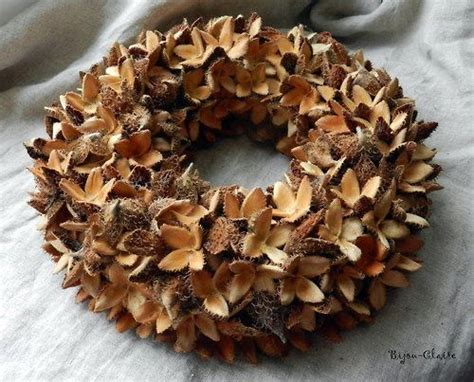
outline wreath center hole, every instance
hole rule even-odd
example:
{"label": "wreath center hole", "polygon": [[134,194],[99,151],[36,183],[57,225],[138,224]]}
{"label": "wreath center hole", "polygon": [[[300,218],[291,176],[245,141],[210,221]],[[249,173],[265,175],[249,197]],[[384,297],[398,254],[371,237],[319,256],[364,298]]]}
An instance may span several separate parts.
{"label": "wreath center hole", "polygon": [[239,136],[220,139],[211,146],[207,148],[197,150],[194,154],[194,163],[196,168],[203,179],[208,181],[215,186],[220,186],[236,184],[246,188],[260,187],[264,189],[278,181],[283,179],[284,173],[288,170],[289,159],[279,152],[269,143],[255,142],[244,136]]}

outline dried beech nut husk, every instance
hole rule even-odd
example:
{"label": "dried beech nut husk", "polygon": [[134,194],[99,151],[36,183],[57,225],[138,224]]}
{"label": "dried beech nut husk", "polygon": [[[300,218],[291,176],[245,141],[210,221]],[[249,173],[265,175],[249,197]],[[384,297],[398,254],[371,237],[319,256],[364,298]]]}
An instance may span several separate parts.
{"label": "dried beech nut husk", "polygon": [[[375,313],[387,304],[387,289],[408,287],[407,274],[421,268],[419,230],[428,227],[429,193],[442,188],[435,180],[442,168],[432,161],[437,151],[424,144],[438,123],[417,121],[414,101],[404,95],[397,79],[374,67],[360,52],[351,54],[327,32],[309,34],[299,25],[286,34],[262,24],[261,17],[253,13],[249,18],[224,16],[208,20],[185,21],[166,32],[145,31],[132,46],[114,45],[102,63],[81,74],[81,90],[60,95],[58,103],[46,108],[45,128],[48,138],[36,138],[24,145],[34,162],[30,170],[37,182],[29,204],[45,217],[43,248],[55,262],[54,272],[64,272],[63,288],[78,287],[76,302],[87,301],[92,312],[107,312],[119,332],[134,329],[138,335],[172,343],[177,352],[195,351],[205,359],[214,354],[231,363],[240,352],[247,361],[257,363],[257,352],[281,358],[293,347],[305,352],[310,346],[313,332],[337,342],[341,339],[340,332],[373,320]],[[270,141],[292,161],[282,181],[266,188],[244,189],[238,185],[211,187],[190,164],[191,150],[214,143],[218,138],[245,133],[258,142]]]}

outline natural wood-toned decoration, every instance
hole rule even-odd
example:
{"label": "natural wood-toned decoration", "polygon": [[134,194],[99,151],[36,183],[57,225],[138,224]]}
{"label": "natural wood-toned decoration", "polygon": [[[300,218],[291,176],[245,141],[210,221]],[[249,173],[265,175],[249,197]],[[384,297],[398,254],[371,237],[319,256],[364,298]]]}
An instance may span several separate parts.
{"label": "natural wood-toned decoration", "polygon": [[[92,312],[105,312],[121,332],[132,328],[138,335],[172,343],[176,351],[195,351],[205,358],[216,355],[231,363],[239,352],[249,361],[256,362],[257,350],[275,358],[285,355],[291,346],[307,351],[315,332],[337,342],[341,332],[371,321],[387,300],[387,289],[408,287],[407,273],[420,269],[421,261],[416,254],[424,245],[415,233],[428,226],[429,193],[441,188],[435,180],[442,168],[432,162],[436,151],[423,144],[438,124],[416,120],[415,101],[405,96],[398,82],[383,69],[375,69],[360,51],[351,54],[327,32],[307,34],[300,25],[286,34],[262,24],[260,16],[253,14],[249,18],[224,16],[208,21],[183,22],[167,32],[145,31],[132,46],[114,45],[103,61],[81,74],[81,89],[59,96],[59,102],[46,108],[45,126],[48,138],[36,138],[25,145],[35,164],[30,169],[37,182],[29,203],[43,215],[44,250],[55,260],[55,272],[65,271],[63,288],[78,287],[77,302],[87,301]],[[245,133],[257,141],[270,142],[291,160],[288,172],[275,185],[247,190],[237,185],[214,187],[200,177],[189,161],[189,152],[216,141],[220,137]]]}

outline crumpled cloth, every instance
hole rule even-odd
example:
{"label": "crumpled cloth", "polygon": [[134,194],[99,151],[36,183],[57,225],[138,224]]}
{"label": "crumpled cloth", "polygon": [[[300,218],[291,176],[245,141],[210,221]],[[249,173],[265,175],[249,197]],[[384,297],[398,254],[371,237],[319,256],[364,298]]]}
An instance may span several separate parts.
{"label": "crumpled cloth", "polygon": [[[366,1],[331,0],[317,1],[294,0],[290,2],[267,0],[177,0],[171,1],[9,0],[0,2],[0,231],[1,270],[0,275],[0,381],[100,381],[109,380],[144,381],[306,381],[472,381],[474,376],[473,347],[473,260],[474,238],[473,183],[474,147],[473,120],[474,4],[471,0],[443,1],[400,0]],[[205,362],[193,354],[177,354],[167,345],[139,339],[131,332],[119,334],[103,315],[89,313],[84,305],[74,304],[74,290],[61,290],[61,276],[51,274],[53,265],[41,249],[42,237],[36,229],[40,221],[35,212],[25,204],[33,185],[32,177],[25,168],[31,163],[21,143],[35,136],[44,136],[42,107],[57,100],[58,95],[78,85],[78,72],[99,61],[115,40],[129,41],[143,28],[157,27],[163,30],[187,17],[247,14],[257,10],[263,16],[265,24],[285,28],[302,23],[317,31],[328,30],[353,49],[363,48],[376,67],[382,66],[399,78],[406,94],[416,99],[420,119],[439,121],[439,129],[427,142],[438,149],[437,161],[445,168],[439,179],[445,189],[432,195],[433,205],[430,228],[422,233],[426,244],[421,253],[425,266],[411,277],[411,289],[391,291],[388,305],[378,316],[374,324],[345,334],[343,343],[334,346],[318,336],[311,350],[304,354],[294,351],[284,360],[262,359],[258,367],[239,362],[231,367],[215,359]],[[197,156],[196,165],[210,181],[220,184],[240,183],[244,186],[265,186],[281,178],[288,161],[268,147],[260,147],[241,137],[238,141],[226,140]],[[446,360],[417,358],[404,361],[392,359],[389,351],[418,354],[433,348],[436,353],[451,352],[457,358]]]}

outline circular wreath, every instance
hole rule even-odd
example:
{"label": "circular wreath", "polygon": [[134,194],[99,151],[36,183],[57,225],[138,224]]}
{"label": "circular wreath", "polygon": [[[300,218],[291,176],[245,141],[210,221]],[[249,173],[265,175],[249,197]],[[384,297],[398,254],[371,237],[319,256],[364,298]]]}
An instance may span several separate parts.
{"label": "circular wreath", "polygon": [[[381,69],[375,69],[360,51],[351,54],[327,32],[307,34],[300,25],[286,34],[263,24],[256,13],[247,18],[227,16],[177,25],[164,34],[157,31],[144,31],[133,46],[114,45],[103,61],[81,74],[81,92],[66,92],[58,103],[46,108],[45,126],[49,139],[36,138],[25,146],[35,163],[31,170],[38,184],[29,203],[44,216],[45,249],[56,263],[55,273],[65,269],[63,288],[78,286],[77,301],[88,301],[91,312],[107,312],[120,332],[136,327],[137,335],[174,343],[175,351],[196,351],[205,358],[215,353],[230,362],[238,349],[248,361],[255,362],[257,349],[270,356],[283,356],[292,345],[302,351],[310,347],[311,332],[318,332],[335,341],[341,338],[339,332],[373,320],[373,314],[386,303],[386,287],[408,287],[406,273],[418,270],[422,263],[415,255],[423,243],[414,233],[428,226],[426,218],[430,201],[427,194],[441,187],[434,180],[441,168],[430,162],[436,152],[422,143],[438,125],[416,120],[414,101],[404,96],[398,82]],[[224,136],[246,133],[259,142],[273,142],[278,150],[292,158],[285,179],[266,189],[247,190],[239,186],[211,187],[191,166],[189,153]]]}

